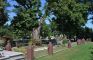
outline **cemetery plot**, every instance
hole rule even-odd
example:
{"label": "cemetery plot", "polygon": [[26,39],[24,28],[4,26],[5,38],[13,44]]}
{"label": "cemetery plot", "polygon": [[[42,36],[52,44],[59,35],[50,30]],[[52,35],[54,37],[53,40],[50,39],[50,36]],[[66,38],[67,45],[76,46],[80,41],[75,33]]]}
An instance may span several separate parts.
{"label": "cemetery plot", "polygon": [[90,47],[93,48],[93,43],[88,43],[84,44],[74,47],[70,49],[66,49],[55,54],[54,55],[42,57],[37,59],[38,60],[90,60],[91,58],[91,51]]}

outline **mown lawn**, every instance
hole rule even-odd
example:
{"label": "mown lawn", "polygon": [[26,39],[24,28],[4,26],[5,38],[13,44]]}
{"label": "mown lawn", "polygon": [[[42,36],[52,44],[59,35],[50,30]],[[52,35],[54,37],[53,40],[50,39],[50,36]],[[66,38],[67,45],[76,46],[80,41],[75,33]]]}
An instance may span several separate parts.
{"label": "mown lawn", "polygon": [[93,48],[93,43],[88,43],[84,44],[81,45],[77,46],[76,46],[70,49],[67,49],[63,51],[56,53],[52,56],[47,56],[36,59],[37,60],[91,60],[91,53],[92,49],[90,48]]}

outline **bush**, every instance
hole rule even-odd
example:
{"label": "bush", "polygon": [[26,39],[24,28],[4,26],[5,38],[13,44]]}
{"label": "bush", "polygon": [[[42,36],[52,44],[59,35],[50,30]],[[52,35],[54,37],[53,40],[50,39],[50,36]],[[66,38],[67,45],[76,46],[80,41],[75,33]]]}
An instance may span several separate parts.
{"label": "bush", "polygon": [[4,43],[4,41],[2,40],[0,40],[0,47],[3,47]]}
{"label": "bush", "polygon": [[64,46],[68,41],[67,40],[67,39],[64,39],[62,43],[63,43]]}

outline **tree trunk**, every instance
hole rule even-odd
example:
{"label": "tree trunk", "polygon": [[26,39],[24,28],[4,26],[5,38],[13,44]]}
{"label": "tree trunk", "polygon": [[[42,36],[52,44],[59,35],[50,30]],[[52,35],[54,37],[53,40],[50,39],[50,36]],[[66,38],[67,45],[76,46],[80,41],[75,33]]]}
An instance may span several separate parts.
{"label": "tree trunk", "polygon": [[32,35],[32,41],[33,39],[32,43],[36,45],[41,45],[40,32],[42,25],[45,19],[46,15],[45,15],[40,19],[39,24],[40,25],[36,28],[33,28]]}
{"label": "tree trunk", "polygon": [[33,39],[32,43],[36,45],[41,45],[40,32],[41,27],[40,24],[37,28],[33,28],[32,37],[32,41]]}

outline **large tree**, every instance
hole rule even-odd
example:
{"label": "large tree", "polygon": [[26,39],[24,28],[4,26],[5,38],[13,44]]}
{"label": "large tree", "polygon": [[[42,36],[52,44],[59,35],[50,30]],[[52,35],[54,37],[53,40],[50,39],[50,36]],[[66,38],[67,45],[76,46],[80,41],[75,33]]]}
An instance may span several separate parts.
{"label": "large tree", "polygon": [[15,0],[18,4],[18,5],[14,7],[17,8],[17,16],[13,18],[15,19],[13,20],[11,25],[13,26],[15,30],[20,30],[26,32],[24,33],[30,32],[28,33],[32,32],[32,39],[33,41],[37,40],[35,41],[40,41],[39,36],[40,38],[40,30],[43,23],[46,17],[46,14],[42,14],[42,10],[40,9],[41,7],[41,1],[39,0]]}
{"label": "large tree", "polygon": [[66,34],[75,34],[80,31],[77,30],[80,30],[82,26],[84,26],[87,21],[88,12],[89,6],[89,4],[87,3],[83,3],[79,1],[78,3],[78,0],[46,0],[48,4],[47,12],[48,10],[50,13],[49,15],[51,16],[50,14],[54,15],[55,15],[56,18],[52,20],[52,21],[56,23],[57,27],[57,30],[62,32]]}

